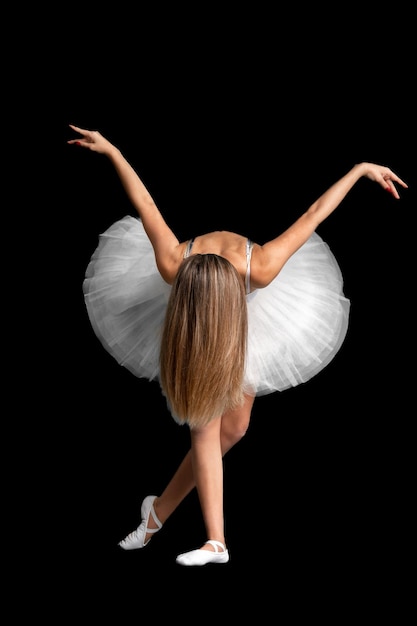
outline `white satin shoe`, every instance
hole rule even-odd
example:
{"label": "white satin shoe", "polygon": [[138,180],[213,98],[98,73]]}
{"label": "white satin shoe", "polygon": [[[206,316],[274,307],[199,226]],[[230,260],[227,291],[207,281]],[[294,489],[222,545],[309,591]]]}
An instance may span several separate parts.
{"label": "white satin shoe", "polygon": [[215,551],[198,549],[183,553],[177,556],[176,563],[187,566],[201,566],[210,563],[227,563],[229,560],[229,553],[224,544],[218,541],[213,540],[209,540],[205,543],[212,545]]}
{"label": "white satin shoe", "polygon": [[[150,542],[151,536],[146,542],[145,539],[147,534],[158,532],[162,527],[162,524],[156,515],[153,505],[154,501],[158,496],[151,495],[146,497],[143,501],[141,507],[141,523],[137,529],[129,534],[126,538],[119,542],[119,546],[126,550],[131,550],[145,547]],[[148,525],[150,514],[157,525],[157,528],[149,528]]]}

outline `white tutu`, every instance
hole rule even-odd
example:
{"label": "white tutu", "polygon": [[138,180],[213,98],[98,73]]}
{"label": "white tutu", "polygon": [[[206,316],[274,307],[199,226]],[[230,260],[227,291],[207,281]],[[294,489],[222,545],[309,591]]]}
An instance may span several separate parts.
{"label": "white tutu", "polygon": [[[336,260],[327,244],[316,233],[291,257],[271,284],[248,295],[249,335],[245,382],[245,389],[259,396],[306,382],[326,366],[339,350],[347,332],[350,302],[343,294],[343,279]],[[120,364],[128,369],[136,376],[151,380],[159,378],[159,352],[161,331],[171,287],[161,278],[156,265],[153,249],[139,218],[125,216],[100,235],[99,244],[88,265],[83,287],[88,315],[95,332],[105,348]]]}

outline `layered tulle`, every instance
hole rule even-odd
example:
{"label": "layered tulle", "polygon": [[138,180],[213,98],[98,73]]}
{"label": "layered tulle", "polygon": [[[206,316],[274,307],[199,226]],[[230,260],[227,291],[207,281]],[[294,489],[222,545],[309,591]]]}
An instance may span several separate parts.
{"label": "layered tulle", "polygon": [[[249,323],[248,349],[245,380],[245,388],[248,392],[260,395],[283,390],[307,381],[325,367],[339,350],[347,332],[350,302],[343,294],[343,280],[337,261],[326,243],[316,233],[291,257],[275,280],[266,288],[258,290],[247,296]],[[139,219],[127,215],[100,235],[99,243],[88,266],[83,286],[87,311],[95,333],[105,348],[119,363],[137,376],[151,380],[158,379],[160,338],[170,287],[161,277],[156,266],[153,249]]]}
{"label": "layered tulle", "polygon": [[342,274],[335,258],[329,247],[315,232],[304,245],[290,258],[274,281],[266,288],[257,290],[247,297],[249,318],[248,355],[246,366],[246,384],[248,391],[253,390],[258,396],[280,390],[306,382],[324,368],[338,352],[345,338],[348,326],[350,302],[344,295]]}
{"label": "layered tulle", "polygon": [[107,231],[100,235],[99,244],[88,265],[83,286],[88,314],[95,333],[106,349],[118,362],[137,376],[152,380],[158,377],[160,339],[163,321],[171,287],[161,278],[156,265],[153,249],[139,219],[128,216],[113,224]]}

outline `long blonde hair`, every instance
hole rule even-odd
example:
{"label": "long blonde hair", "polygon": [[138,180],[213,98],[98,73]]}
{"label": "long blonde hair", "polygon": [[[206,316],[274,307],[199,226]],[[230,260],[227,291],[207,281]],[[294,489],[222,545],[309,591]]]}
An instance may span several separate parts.
{"label": "long blonde hair", "polygon": [[243,381],[247,342],[247,306],[243,281],[232,264],[226,258],[213,254],[195,254],[183,260],[172,286],[163,330],[160,355],[160,381],[162,389],[174,418],[181,424],[187,423],[190,427],[206,425],[211,419],[220,416],[227,410],[243,404]]}

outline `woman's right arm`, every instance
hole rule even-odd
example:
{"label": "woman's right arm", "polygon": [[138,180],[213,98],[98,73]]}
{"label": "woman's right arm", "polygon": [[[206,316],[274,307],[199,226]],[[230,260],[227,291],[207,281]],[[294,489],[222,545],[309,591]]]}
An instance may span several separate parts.
{"label": "woman's right arm", "polygon": [[407,189],[408,185],[387,167],[371,163],[364,162],[356,165],[322,194],[293,224],[280,235],[262,246],[257,254],[258,261],[257,268],[252,270],[252,280],[256,286],[265,286],[274,279],[287,261],[308,239],[316,229],[339,205],[360,178],[365,177],[377,183],[392,194],[394,198],[399,199],[399,195],[394,182]]}
{"label": "woman's right arm", "polygon": [[177,238],[162,216],[151,195],[138,175],[122,154],[119,149],[110,142],[97,131],[89,131],[70,124],[71,129],[80,134],[81,138],[69,140],[67,144],[73,144],[107,156],[111,162],[131,203],[141,219],[145,230],[154,249],[157,264],[162,276],[170,282],[172,270],[175,274],[178,256],[176,253],[179,243]]}

